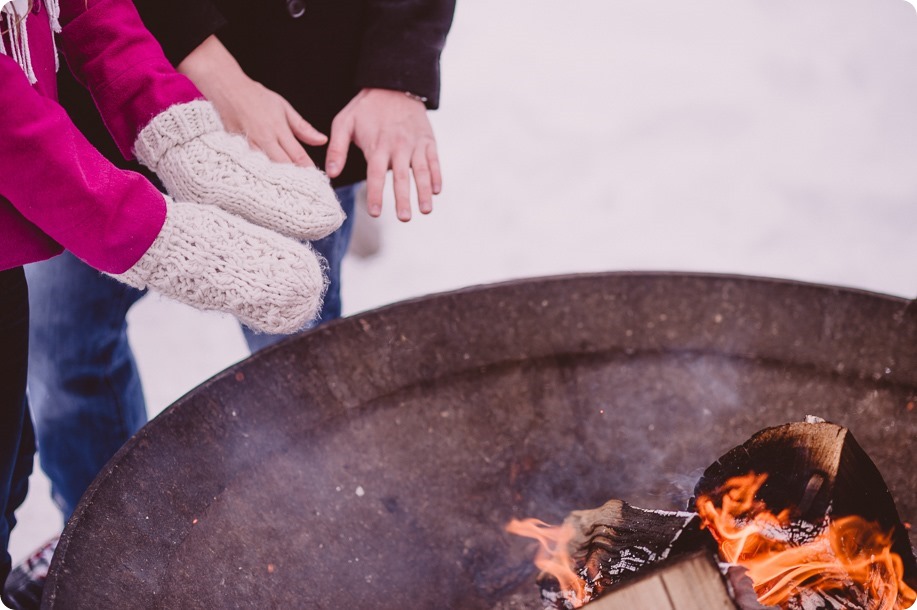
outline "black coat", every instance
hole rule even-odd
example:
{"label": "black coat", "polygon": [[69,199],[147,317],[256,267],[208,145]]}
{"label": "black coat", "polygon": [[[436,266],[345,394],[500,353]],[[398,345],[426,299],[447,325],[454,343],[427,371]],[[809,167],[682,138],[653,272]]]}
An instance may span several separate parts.
{"label": "black coat", "polygon": [[[286,98],[304,118],[325,134],[329,134],[332,118],[365,86],[407,91],[427,98],[427,108],[438,108],[440,87],[439,60],[454,13],[455,0],[134,0],[143,21],[160,42],[169,60],[176,65],[211,34],[216,34],[250,77]],[[59,99],[79,128],[99,150],[120,167],[138,170],[139,166],[125,161],[116,149],[86,91],[62,68],[59,78]],[[352,147],[344,172],[335,182],[336,187],[365,179],[366,167],[362,152]],[[306,149],[320,168],[324,165],[325,147]],[[301,16],[293,19],[289,4],[298,4],[305,10]]]}

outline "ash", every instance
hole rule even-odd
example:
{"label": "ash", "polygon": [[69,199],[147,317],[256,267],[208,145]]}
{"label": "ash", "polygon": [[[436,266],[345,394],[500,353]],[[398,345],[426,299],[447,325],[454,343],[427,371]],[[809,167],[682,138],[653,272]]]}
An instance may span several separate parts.
{"label": "ash", "polygon": [[[622,548],[606,549],[610,555],[602,561],[601,566],[594,575],[590,575],[585,567],[578,570],[578,574],[585,583],[585,602],[598,598],[605,589],[626,579],[663,558],[657,553],[645,546],[631,546]],[[542,599],[545,610],[571,610],[576,607],[567,599],[573,596],[574,592],[569,590],[565,591],[542,586],[541,591]]]}
{"label": "ash", "polygon": [[622,548],[615,561],[610,561],[603,563],[602,567],[592,580],[594,582],[607,578],[614,582],[616,582],[622,574],[630,574],[639,572],[641,569],[657,561],[659,556],[648,548],[643,546]]}
{"label": "ash", "polygon": [[551,591],[543,590],[542,593],[543,606],[544,610],[573,610],[575,606],[567,600],[567,596],[573,594],[573,591]]}
{"label": "ash", "polygon": [[646,513],[650,513],[665,516],[672,516],[685,518],[686,522],[691,519],[697,516],[697,512],[683,511],[670,511],[655,509],[648,509],[637,507],[630,507],[636,510]]}

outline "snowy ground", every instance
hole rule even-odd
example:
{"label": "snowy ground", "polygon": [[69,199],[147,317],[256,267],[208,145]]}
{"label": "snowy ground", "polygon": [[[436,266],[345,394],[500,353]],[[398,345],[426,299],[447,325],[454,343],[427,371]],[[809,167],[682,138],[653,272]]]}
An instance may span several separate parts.
{"label": "snowy ground", "polygon": [[[573,272],[615,270],[681,270],[744,273],[850,286],[912,298],[917,297],[917,11],[903,0],[572,0],[461,0],[444,60],[443,108],[434,115],[446,180],[435,214],[400,226],[389,208],[381,222],[384,244],[379,257],[346,262],[344,295],[347,314],[423,294],[513,278]],[[146,298],[131,312],[131,332],[153,415],[212,374],[247,355],[241,334],[231,319],[196,312],[156,298]],[[15,561],[61,527],[42,476],[36,475],[11,544]]]}

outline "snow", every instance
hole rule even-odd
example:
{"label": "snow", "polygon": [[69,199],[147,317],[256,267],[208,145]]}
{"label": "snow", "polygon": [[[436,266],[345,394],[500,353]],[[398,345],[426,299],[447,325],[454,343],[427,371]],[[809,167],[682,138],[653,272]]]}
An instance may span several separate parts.
{"label": "snow", "polygon": [[[389,206],[380,222],[384,250],[375,258],[345,262],[344,300],[347,314],[424,294],[521,277],[608,270],[672,270],[743,273],[849,286],[911,298],[917,296],[917,14],[904,0],[636,0],[553,2],[542,0],[462,0],[443,60],[443,108],[432,115],[446,179],[434,213],[401,225]],[[152,415],[213,374],[247,355],[235,322],[149,296],[130,312],[131,331]],[[60,527],[44,478],[37,474],[10,547],[14,560],[22,558]]]}

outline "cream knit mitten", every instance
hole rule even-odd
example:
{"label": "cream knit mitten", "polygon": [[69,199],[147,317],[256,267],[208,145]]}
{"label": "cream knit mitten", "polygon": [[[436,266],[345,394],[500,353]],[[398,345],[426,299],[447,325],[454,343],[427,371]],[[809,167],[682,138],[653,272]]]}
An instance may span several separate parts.
{"label": "cream knit mitten", "polygon": [[172,106],[154,118],[138,135],[133,149],[137,159],[157,174],[170,194],[176,199],[215,205],[248,221],[297,239],[317,240],[333,232],[343,223],[345,217],[326,175],[314,168],[309,169],[270,161],[266,155],[251,148],[244,136],[227,133],[218,114],[210,102],[200,100]]}
{"label": "cream knit mitten", "polygon": [[181,302],[202,310],[214,310],[230,313],[256,331],[285,335],[300,330],[318,315],[326,286],[321,263],[310,246],[247,222],[213,206],[174,201],[166,196],[168,208],[164,226],[150,248],[131,269],[122,274],[112,275],[115,279],[140,289],[148,288]]}

